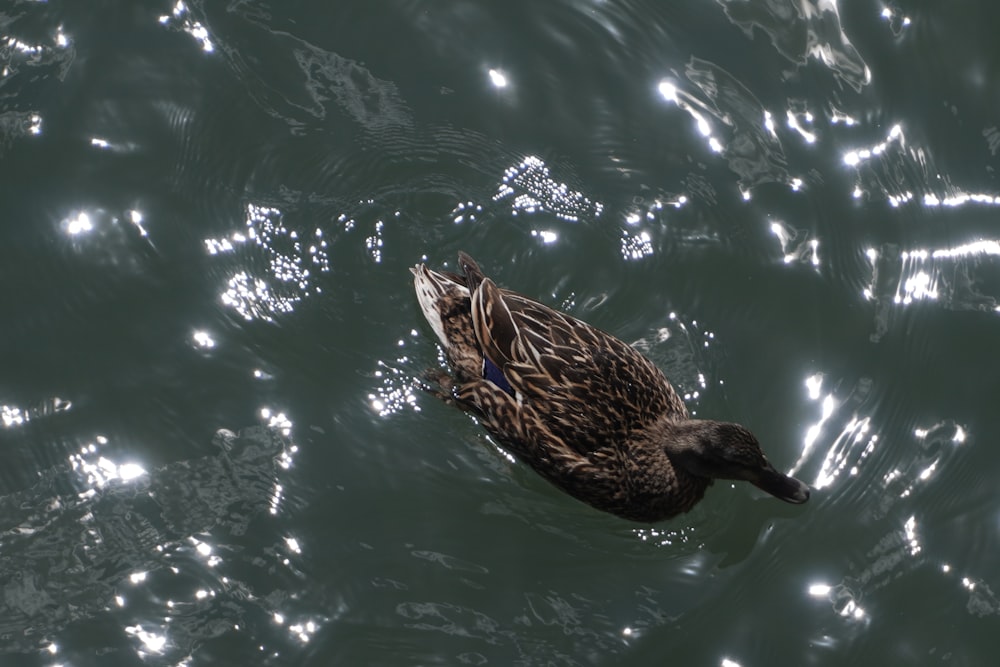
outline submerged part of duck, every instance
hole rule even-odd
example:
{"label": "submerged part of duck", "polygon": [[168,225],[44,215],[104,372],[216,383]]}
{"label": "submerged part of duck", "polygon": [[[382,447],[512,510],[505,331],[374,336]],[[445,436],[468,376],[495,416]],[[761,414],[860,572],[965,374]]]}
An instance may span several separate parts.
{"label": "submerged part of duck", "polygon": [[417,296],[423,313],[440,342],[454,375],[440,372],[431,391],[448,402],[476,415],[502,445],[559,488],[596,508],[634,521],[655,522],[688,511],[701,499],[713,479],[746,480],[787,503],[802,503],[809,499],[809,486],[778,471],[769,463],[752,433],[739,424],[690,418],[687,408],[661,370],[628,344],[581,321],[514,292],[497,287],[466,253],[458,254],[462,275],[431,270],[422,264],[412,268]]}

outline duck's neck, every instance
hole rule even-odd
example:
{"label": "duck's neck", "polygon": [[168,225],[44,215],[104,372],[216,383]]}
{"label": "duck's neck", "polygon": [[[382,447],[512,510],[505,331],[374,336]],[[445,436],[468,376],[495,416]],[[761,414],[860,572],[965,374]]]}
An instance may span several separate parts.
{"label": "duck's neck", "polygon": [[674,465],[695,476],[712,479],[720,476],[718,468],[714,463],[718,450],[718,433],[725,423],[712,420],[685,419],[674,421],[668,421],[663,424],[661,430],[664,449]]}

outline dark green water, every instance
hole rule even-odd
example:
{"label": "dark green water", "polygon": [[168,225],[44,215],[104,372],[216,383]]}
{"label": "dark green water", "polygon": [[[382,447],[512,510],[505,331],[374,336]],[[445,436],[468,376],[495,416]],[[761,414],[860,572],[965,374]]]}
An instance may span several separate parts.
{"label": "dark green water", "polygon": [[[0,8],[0,665],[777,665],[992,664],[1000,615],[999,451],[1000,229],[997,9],[988,1],[958,3],[719,0],[715,2],[233,2],[6,2]],[[787,506],[744,484],[717,483],[692,513],[655,527],[636,526],[578,504],[499,452],[472,420],[412,389],[412,379],[439,359],[413,296],[409,266],[453,264],[458,249],[468,250],[499,283],[556,305],[638,345],[675,380],[695,414],[742,422],[756,433],[774,463],[814,486],[808,505]]]}

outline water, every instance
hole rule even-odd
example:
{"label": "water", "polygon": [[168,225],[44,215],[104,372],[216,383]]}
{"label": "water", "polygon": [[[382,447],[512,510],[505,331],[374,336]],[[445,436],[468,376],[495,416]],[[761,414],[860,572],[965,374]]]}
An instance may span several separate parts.
{"label": "water", "polygon": [[[8,3],[0,13],[1,304],[0,649],[4,665],[197,665],[201,664],[538,665],[987,664],[995,658],[1000,510],[994,488],[1000,461],[994,447],[1000,246],[997,229],[996,8],[983,0],[955,12],[923,3],[762,2],[417,3],[378,3]],[[741,421],[755,431],[774,463],[815,487],[809,504],[792,508],[743,485],[716,484],[692,513],[650,528],[591,511],[505,458],[470,419],[412,389],[412,378],[439,361],[431,333],[419,316],[407,267],[452,264],[458,249],[469,251],[498,282],[570,311],[634,343],[666,370],[698,415]]]}

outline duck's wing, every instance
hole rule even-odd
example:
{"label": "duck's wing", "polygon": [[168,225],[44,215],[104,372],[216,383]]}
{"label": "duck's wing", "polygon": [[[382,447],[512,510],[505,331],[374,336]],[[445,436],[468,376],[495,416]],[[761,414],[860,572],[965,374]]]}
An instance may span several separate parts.
{"label": "duck's wing", "polygon": [[537,417],[558,439],[585,456],[613,444],[627,442],[632,434],[664,416],[688,417],[686,407],[660,370],[631,346],[610,335],[574,318],[514,292],[500,289],[488,278],[483,278],[472,292],[472,316],[475,333],[486,356],[501,370],[513,389],[517,403],[530,405]]}
{"label": "duck's wing", "polygon": [[624,482],[623,471],[628,467],[620,448],[606,445],[586,450],[580,441],[568,441],[560,435],[561,427],[551,419],[551,406],[540,402],[527,402],[504,391],[485,378],[462,384],[456,395],[457,403],[475,411],[486,428],[498,439],[499,443],[550,481],[575,497],[594,506],[616,513],[627,511],[630,487]]}

